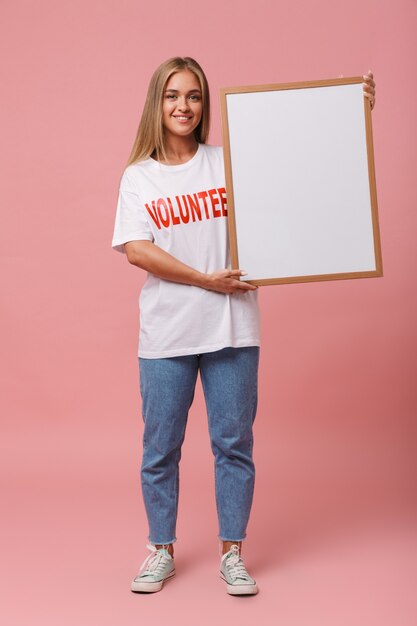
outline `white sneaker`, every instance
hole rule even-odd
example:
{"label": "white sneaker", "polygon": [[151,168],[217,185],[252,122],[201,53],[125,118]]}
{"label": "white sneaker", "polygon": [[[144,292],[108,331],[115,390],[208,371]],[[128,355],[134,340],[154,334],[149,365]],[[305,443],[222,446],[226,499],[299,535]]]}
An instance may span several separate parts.
{"label": "white sneaker", "polygon": [[153,544],[147,544],[147,547],[151,552],[142,564],[138,574],[133,580],[131,584],[131,590],[135,592],[155,592],[160,590],[167,579],[172,578],[175,574],[175,568],[174,561],[167,549],[163,548],[157,549]]}
{"label": "white sneaker", "polygon": [[220,578],[226,582],[227,592],[232,595],[241,595],[254,594],[258,593],[258,588],[256,582],[249,574],[246,569],[240,554],[239,546],[237,544],[233,544],[228,552],[227,552],[221,557],[220,566]]}

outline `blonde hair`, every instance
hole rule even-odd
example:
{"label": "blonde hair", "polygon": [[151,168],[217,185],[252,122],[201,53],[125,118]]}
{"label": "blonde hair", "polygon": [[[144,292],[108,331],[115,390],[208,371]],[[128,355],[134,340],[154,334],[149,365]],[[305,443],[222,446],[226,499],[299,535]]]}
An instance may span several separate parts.
{"label": "blonde hair", "polygon": [[165,149],[165,140],[162,119],[162,106],[165,86],[170,77],[178,71],[189,70],[194,73],[200,84],[202,95],[202,117],[199,124],[194,132],[197,143],[205,143],[208,137],[210,121],[210,97],[207,79],[201,66],[192,57],[173,57],[162,63],[155,71],[151,78],[145,103],[138,130],[126,167],[138,161],[145,160],[155,153],[157,160],[167,160]]}

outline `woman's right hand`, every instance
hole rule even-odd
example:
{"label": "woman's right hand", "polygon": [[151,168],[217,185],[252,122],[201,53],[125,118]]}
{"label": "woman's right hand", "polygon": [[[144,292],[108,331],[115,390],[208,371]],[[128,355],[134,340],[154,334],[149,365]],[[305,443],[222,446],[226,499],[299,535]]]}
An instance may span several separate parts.
{"label": "woman's right hand", "polygon": [[227,294],[242,293],[258,288],[248,283],[239,280],[239,277],[247,273],[239,269],[232,270],[228,269],[207,274],[196,270],[185,264],[150,241],[146,240],[135,240],[124,243],[124,248],[129,262],[163,279],[190,285]]}
{"label": "woman's right hand", "polygon": [[222,270],[206,275],[206,279],[204,287],[207,289],[227,294],[245,293],[248,291],[257,289],[257,286],[239,280],[239,277],[245,275],[245,271],[239,269]]}

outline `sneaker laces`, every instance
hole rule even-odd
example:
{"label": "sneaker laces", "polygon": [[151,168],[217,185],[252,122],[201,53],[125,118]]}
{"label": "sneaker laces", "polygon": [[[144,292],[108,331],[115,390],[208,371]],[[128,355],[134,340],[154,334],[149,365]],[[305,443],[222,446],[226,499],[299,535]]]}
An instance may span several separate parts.
{"label": "sneaker laces", "polygon": [[230,547],[231,556],[226,557],[226,567],[233,580],[239,578],[247,581],[251,580],[249,575],[246,569],[242,559],[239,553],[239,546],[235,544]]}
{"label": "sneaker laces", "polygon": [[150,555],[148,555],[140,567],[139,574],[140,574],[144,571],[154,574],[159,575],[163,570],[170,557],[166,556],[162,550],[157,548],[153,545],[147,544],[147,548],[152,551]]}

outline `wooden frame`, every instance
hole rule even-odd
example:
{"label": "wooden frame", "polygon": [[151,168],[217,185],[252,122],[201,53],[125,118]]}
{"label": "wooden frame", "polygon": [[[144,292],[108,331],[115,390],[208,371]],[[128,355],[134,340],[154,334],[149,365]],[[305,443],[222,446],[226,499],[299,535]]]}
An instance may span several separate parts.
{"label": "wooden frame", "polygon": [[370,102],[362,93],[363,76],[325,80],[222,88],[220,94],[225,169],[228,205],[228,222],[232,268],[243,268],[249,273],[243,280],[260,285],[383,276],[377,205]]}

